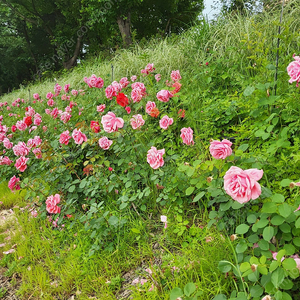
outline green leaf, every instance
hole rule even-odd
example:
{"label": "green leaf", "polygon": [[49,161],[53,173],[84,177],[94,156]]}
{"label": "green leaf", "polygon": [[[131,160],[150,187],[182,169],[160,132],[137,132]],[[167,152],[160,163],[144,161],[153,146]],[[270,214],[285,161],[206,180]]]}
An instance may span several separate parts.
{"label": "green leaf", "polygon": [[277,269],[278,265],[279,267],[279,262],[277,260],[273,260],[270,265],[269,270],[271,272],[272,272]]}
{"label": "green leaf", "polygon": [[282,267],[287,270],[291,270],[297,267],[296,261],[292,258],[287,258],[285,259],[284,259],[282,263]]}
{"label": "green leaf", "polygon": [[279,267],[280,268],[278,268],[272,273],[271,277],[271,281],[273,284],[275,288],[279,288],[279,286],[283,281],[285,277],[284,272],[284,270],[283,269]]}
{"label": "green leaf", "polygon": [[291,206],[289,204],[285,203],[284,203],[278,207],[279,214],[284,217],[286,218],[291,214],[292,210]]}
{"label": "green leaf", "polygon": [[75,189],[77,187],[75,185],[71,185],[68,190],[71,194]]}
{"label": "green leaf", "polygon": [[284,179],[282,180],[281,180],[280,184],[282,187],[286,187],[289,186],[292,181],[293,180],[288,179]]}
{"label": "green leaf", "polygon": [[108,220],[109,225],[113,226],[119,223],[117,222],[119,221],[117,217],[115,216],[111,216]]}
{"label": "green leaf", "polygon": [[266,258],[267,260],[266,256],[263,255],[260,259],[260,264],[265,264],[266,262]]}
{"label": "green leaf", "polygon": [[280,291],[278,291],[274,294],[275,300],[283,300],[282,297],[282,292]]}
{"label": "green leaf", "polygon": [[245,272],[249,270],[250,269],[251,269],[250,263],[248,262],[243,262],[240,266],[240,271],[244,273]]}
{"label": "green leaf", "polygon": [[260,249],[263,250],[269,250],[269,243],[268,242],[264,240],[260,240],[258,243]]}
{"label": "green leaf", "polygon": [[236,234],[242,234],[240,235],[247,233],[249,229],[251,227],[245,224],[242,224],[240,225],[236,228]]}
{"label": "green leaf", "polygon": [[258,228],[263,228],[268,225],[269,221],[268,219],[264,218],[262,219],[261,219],[255,224],[257,227]]}
{"label": "green leaf", "polygon": [[261,212],[266,213],[275,213],[277,210],[277,205],[275,203],[271,202],[267,202],[265,203],[264,203],[262,208],[261,211]]}
{"label": "green leaf", "polygon": [[246,242],[245,240],[241,240],[237,245],[236,248],[236,252],[238,253],[242,253],[246,251],[248,247]]}
{"label": "green leaf", "polygon": [[255,87],[249,86],[244,90],[243,95],[246,97],[250,96],[255,90]]}
{"label": "green leaf", "polygon": [[259,272],[260,273],[264,275],[267,275],[268,273],[268,271],[266,267],[264,266],[259,265],[257,268],[257,269]]}
{"label": "green leaf", "polygon": [[285,199],[283,195],[281,194],[274,194],[271,198],[271,200],[275,203],[283,203]]}
{"label": "green leaf", "polygon": [[176,287],[177,288],[172,289],[170,295],[170,300],[176,300],[178,298],[183,296],[183,292],[180,288]]}
{"label": "green leaf", "polygon": [[263,289],[261,286],[257,285],[255,286],[254,286],[250,289],[250,293],[252,297],[258,297],[262,295],[264,290]]}
{"label": "green leaf", "polygon": [[194,192],[195,188],[194,186],[190,186],[190,187],[186,189],[186,195],[188,196],[192,194]]}
{"label": "green leaf", "polygon": [[249,144],[242,144],[238,149],[238,150],[242,150],[243,152],[247,150],[249,146]]}
{"label": "green leaf", "polygon": [[286,253],[286,251],[287,250],[283,249],[281,250],[277,253],[276,258],[278,262],[281,262],[281,260]]}
{"label": "green leaf", "polygon": [[137,234],[140,234],[140,230],[136,228],[131,228],[131,231]]}
{"label": "green leaf", "polygon": [[270,226],[266,227],[265,227],[263,231],[263,237],[265,241],[270,241],[270,240],[274,235],[274,228]]}
{"label": "green leaf", "polygon": [[184,288],[184,294],[189,297],[191,295],[195,292],[196,288],[195,284],[191,282],[189,283],[187,283]]}
{"label": "green leaf", "polygon": [[285,223],[284,223],[280,225],[279,228],[282,232],[286,233],[290,233],[291,231],[291,226],[289,224]]}
{"label": "green leaf", "polygon": [[273,64],[269,64],[265,67],[269,70],[276,70],[276,68]]}
{"label": "green leaf", "polygon": [[259,238],[257,234],[253,234],[248,237],[248,241],[251,243],[257,243],[259,240]]}
{"label": "green leaf", "polygon": [[288,290],[292,289],[293,285],[294,285],[292,281],[289,279],[284,279],[284,280],[280,285],[280,289]]}
{"label": "green leaf", "polygon": [[293,243],[298,247],[300,247],[300,238],[298,237],[293,239]]}
{"label": "green leaf", "polygon": [[127,207],[128,205],[128,203],[127,202],[123,202],[123,204],[122,202],[119,208],[121,210]]}
{"label": "green leaf", "polygon": [[200,200],[205,194],[205,193],[206,192],[202,191],[200,192],[194,197],[193,202],[196,202]]}
{"label": "green leaf", "polygon": [[84,188],[86,184],[87,183],[85,179],[83,179],[80,183],[79,188]]}
{"label": "green leaf", "polygon": [[291,296],[287,293],[285,292],[283,292],[282,295],[282,299],[287,300],[293,300]]}
{"label": "green leaf", "polygon": [[298,217],[295,223],[295,227],[298,228],[300,228],[300,217]]}
{"label": "green leaf", "polygon": [[289,255],[293,255],[296,251],[295,247],[291,244],[285,244],[283,248],[286,250],[286,255],[291,256]]}
{"label": "green leaf", "polygon": [[232,267],[230,263],[227,261],[220,261],[218,265],[218,268],[221,272],[226,273],[230,271]]}
{"label": "green leaf", "polygon": [[220,294],[216,296],[211,300],[227,300],[227,297],[223,294]]}
{"label": "green leaf", "polygon": [[250,223],[255,223],[257,219],[256,215],[254,214],[252,214],[247,217],[247,222]]}
{"label": "green leaf", "polygon": [[285,218],[281,216],[277,215],[276,214],[273,218],[272,216],[271,223],[276,226],[277,226],[282,224],[285,220]]}

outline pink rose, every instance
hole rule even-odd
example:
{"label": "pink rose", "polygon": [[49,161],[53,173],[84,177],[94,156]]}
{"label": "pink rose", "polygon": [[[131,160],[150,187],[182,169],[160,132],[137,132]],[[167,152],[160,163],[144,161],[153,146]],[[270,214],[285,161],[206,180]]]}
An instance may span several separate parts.
{"label": "pink rose", "polygon": [[237,167],[233,166],[225,173],[224,179],[224,188],[227,194],[231,196],[235,200],[242,204],[247,202],[252,199],[256,199],[260,196],[261,192],[261,187],[257,181],[261,179],[263,175],[263,170],[253,169],[245,170],[245,171]]}
{"label": "pink rose", "polygon": [[66,84],[64,87],[64,90],[67,94],[69,92],[70,84]]}
{"label": "pink rose", "polygon": [[52,195],[47,198],[46,203],[46,209],[48,212],[53,214],[60,213],[61,209],[61,208],[56,205],[59,203],[60,203],[60,196],[59,194],[55,194],[54,196]]}
{"label": "pink rose", "polygon": [[158,92],[157,95],[157,99],[160,101],[164,102],[168,102],[170,99],[171,97],[172,99],[173,95],[170,91],[166,90],[162,90]]}
{"label": "pink rose", "polygon": [[4,138],[3,142],[3,146],[7,149],[11,149],[13,147],[13,143],[11,142],[10,141],[8,138]]}
{"label": "pink rose", "polygon": [[209,149],[212,156],[216,159],[224,159],[232,154],[232,150],[231,147],[232,143],[228,140],[227,139],[223,139],[221,142],[216,140],[213,140],[210,144],[210,145]]}
{"label": "pink rose", "polygon": [[161,79],[161,74],[156,74],[155,77],[155,79],[158,83]]}
{"label": "pink rose", "polygon": [[157,150],[157,148],[152,146],[150,150],[148,150],[147,155],[147,161],[153,169],[157,169],[162,166],[164,165],[163,155],[165,154],[165,149]]}
{"label": "pink rose", "polygon": [[133,101],[133,103],[139,103],[143,97],[143,95],[144,95],[140,89],[133,89],[131,93],[131,97]]}
{"label": "pink rose", "polygon": [[49,99],[47,103],[48,105],[48,106],[52,107],[55,103],[53,99]]}
{"label": "pink rose", "polygon": [[128,105],[127,107],[125,107],[126,112],[129,114],[131,113],[131,109]]}
{"label": "pink rose", "polygon": [[113,95],[114,96],[117,96],[117,94],[116,94],[114,89],[110,84],[105,90],[105,94],[108,99],[112,100]]}
{"label": "pink rose", "polygon": [[[8,158],[10,157],[4,156],[6,157],[0,156],[0,165],[9,165],[13,163],[13,161]],[[3,150],[3,153],[5,153],[5,150]]]}
{"label": "pink rose", "polygon": [[54,95],[50,92],[48,94],[47,92],[46,98],[49,99],[53,98]]}
{"label": "pink rose", "polygon": [[179,70],[175,70],[177,71],[172,71],[171,74],[171,79],[175,82],[179,82],[177,81],[181,80],[182,77],[181,76]]}
{"label": "pink rose", "polygon": [[17,159],[15,165],[16,169],[20,171],[20,172],[24,172],[26,170],[27,166],[26,164],[29,159],[30,158],[24,158],[26,157],[22,156],[21,157]]}
{"label": "pink rose", "polygon": [[154,65],[152,62],[150,65],[150,63],[144,68],[146,69],[142,69],[141,72],[143,74],[149,74],[155,70]]}
{"label": "pink rose", "polygon": [[108,112],[106,115],[102,116],[101,122],[103,126],[104,131],[108,132],[109,133],[118,131],[118,129],[123,127],[124,125],[124,120],[121,118],[116,117],[114,113],[112,112]]}
{"label": "pink rose", "polygon": [[102,105],[97,106],[97,112],[103,112],[105,110],[106,106],[105,104],[100,104]]}
{"label": "pink rose", "polygon": [[29,154],[30,150],[26,145],[24,142],[19,142],[18,144],[13,147],[13,151],[16,156],[25,156]]}
{"label": "pink rose", "polygon": [[131,125],[133,129],[137,129],[144,125],[145,121],[143,119],[142,115],[138,114],[137,115],[133,115],[131,119],[130,120]]}
{"label": "pink rose", "polygon": [[99,139],[99,145],[102,149],[107,150],[109,149],[113,142],[114,141],[109,140],[107,137],[103,137]]}
{"label": "pink rose", "polygon": [[152,109],[155,108],[156,108],[156,106],[155,102],[148,101],[146,105],[146,113],[149,114],[150,114]]}
{"label": "pink rose", "polygon": [[299,270],[300,272],[300,259],[298,255],[296,254],[297,255],[292,255],[291,258],[293,258],[295,261],[297,265],[297,267]]}
{"label": "pink rose", "polygon": [[76,144],[82,144],[82,143],[87,141],[87,139],[86,135],[82,133],[80,129],[79,130],[75,129],[74,130],[72,134],[72,136]]}
{"label": "pink rose", "polygon": [[189,127],[187,128],[183,128],[181,129],[181,133],[180,137],[182,138],[184,144],[189,145],[193,144],[194,146],[193,135],[193,130]]}
{"label": "pink rose", "polygon": [[126,88],[130,82],[129,82],[127,77],[123,77],[122,79],[121,77],[120,84],[122,87],[122,88]]}
{"label": "pink rose", "polygon": [[167,130],[169,126],[173,124],[173,118],[169,118],[166,114],[160,121],[159,123],[161,128],[165,130]]}
{"label": "pink rose", "polygon": [[36,100],[40,99],[39,98],[39,94],[38,93],[34,93],[36,94],[33,94],[33,98]]}
{"label": "pink rose", "polygon": [[56,119],[58,117],[59,113],[59,111],[57,107],[55,107],[50,114],[53,118],[54,119]]}
{"label": "pink rose", "polygon": [[27,127],[26,123],[23,121],[17,121],[16,124],[17,129],[21,130],[19,131],[24,131]]}
{"label": "pink rose", "polygon": [[54,91],[56,95],[54,96],[57,96],[60,92],[62,88],[57,82],[54,87]]}
{"label": "pink rose", "polygon": [[67,131],[69,130],[65,131],[62,133],[61,133],[59,141],[62,145],[63,144],[68,145],[69,141],[71,138],[70,134],[69,136],[69,131]]}
{"label": "pink rose", "polygon": [[300,81],[300,57],[294,55],[293,57],[295,61],[292,62],[288,65],[287,70],[288,74],[291,78],[290,77],[289,83],[297,82],[296,86],[298,87],[298,85]]}
{"label": "pink rose", "polygon": [[71,92],[71,93],[73,96],[77,96],[78,95],[78,91],[73,89]]}
{"label": "pink rose", "polygon": [[42,159],[42,153],[40,148],[36,148],[31,151],[36,155],[34,156],[38,159]]}
{"label": "pink rose", "polygon": [[41,116],[39,114],[35,114],[34,119],[34,125],[39,126],[41,124],[42,120]]}
{"label": "pink rose", "polygon": [[0,142],[3,142],[6,137],[5,133],[0,133]]}
{"label": "pink rose", "polygon": [[17,183],[21,181],[20,180],[19,178],[16,178],[16,176],[13,176],[9,181],[8,186],[10,190],[11,188],[12,193],[13,192],[17,190],[20,190],[20,185]]}
{"label": "pink rose", "polygon": [[65,112],[61,113],[60,118],[63,122],[65,124],[69,121],[72,116],[73,115],[69,114],[66,110]]}
{"label": "pink rose", "polygon": [[131,81],[134,82],[136,81],[137,77],[138,76],[134,75],[132,76],[131,77]]}

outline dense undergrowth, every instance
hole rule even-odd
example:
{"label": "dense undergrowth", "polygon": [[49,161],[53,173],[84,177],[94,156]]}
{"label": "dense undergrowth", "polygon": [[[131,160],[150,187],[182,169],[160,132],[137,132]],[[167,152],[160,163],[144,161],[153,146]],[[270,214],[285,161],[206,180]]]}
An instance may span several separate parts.
{"label": "dense undergrowth", "polygon": [[[41,145],[40,152],[32,153],[25,169],[17,172],[13,165],[5,166],[0,170],[2,179],[7,181],[15,174],[20,180],[21,188],[27,190],[25,198],[31,203],[28,209],[15,209],[19,220],[13,236],[9,231],[0,236],[4,249],[12,252],[2,256],[1,265],[8,267],[7,276],[17,272],[21,274],[23,282],[20,291],[23,298],[48,299],[68,299],[73,295],[80,299],[98,298],[103,299],[126,298],[130,290],[133,299],[226,299],[260,299],[268,295],[277,300],[299,299],[299,266],[300,228],[298,182],[300,178],[299,169],[299,88],[290,83],[286,68],[293,59],[293,54],[300,55],[299,15],[300,5],[293,0],[285,8],[280,38],[278,80],[274,82],[279,12],[264,13],[250,17],[232,16],[194,28],[184,34],[161,41],[153,40],[144,45],[137,45],[129,50],[120,50],[111,61],[103,61],[99,58],[81,64],[71,72],[29,87],[31,93],[38,93],[39,97],[28,99],[27,87],[2,97],[3,123],[10,127],[25,116],[37,119],[36,114],[41,115],[42,123],[29,135],[27,130],[17,130],[10,138],[15,144],[38,135],[35,143]],[[233,168],[264,170],[260,180],[261,190],[260,197],[251,197],[242,203],[224,190],[224,176]],[[110,101],[104,91],[112,81],[136,75],[146,88],[139,100],[129,102],[130,85],[121,89],[128,96],[116,102],[116,95]],[[233,152],[224,159],[214,159],[209,152],[210,140],[231,140]],[[84,91],[77,95],[66,92],[70,99],[61,100],[61,94],[54,97],[54,107],[45,98],[57,83],[61,85],[70,84],[71,88]],[[104,122],[97,128],[110,110],[123,119],[117,122],[120,131],[105,129],[108,125]],[[96,74],[104,79],[104,88],[89,88],[83,78]],[[164,151],[156,167],[146,159],[151,146]],[[66,106],[72,115],[69,121],[58,120],[53,112],[55,106],[60,117]],[[165,130],[158,123],[165,114],[174,120]],[[156,68],[143,77],[140,70],[149,62]],[[192,128],[193,132],[188,141],[181,137],[183,128]],[[156,94],[162,90],[170,90],[173,96],[164,97],[162,102]],[[144,109],[148,101],[155,102],[159,113]],[[98,141],[104,135],[112,141],[112,145],[99,146]],[[182,79],[170,79],[171,72],[179,69]],[[15,160],[12,148],[5,149],[1,146],[11,158]],[[102,104],[107,105],[104,113],[96,107]],[[60,139],[63,132],[65,141],[70,136],[69,143],[64,144]],[[132,119],[134,115],[139,126],[135,130]],[[162,79],[158,82],[153,75],[159,73]],[[78,133],[79,128],[86,136]],[[11,111],[12,117],[5,117]]]}

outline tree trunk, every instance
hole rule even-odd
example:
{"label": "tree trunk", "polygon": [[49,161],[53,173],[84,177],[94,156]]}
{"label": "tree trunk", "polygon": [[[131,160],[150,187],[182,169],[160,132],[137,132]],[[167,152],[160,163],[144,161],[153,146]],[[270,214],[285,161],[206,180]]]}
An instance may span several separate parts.
{"label": "tree trunk", "polygon": [[65,62],[63,62],[63,67],[68,70],[72,67],[76,65],[77,63],[77,58],[80,53],[81,47],[81,43],[82,37],[78,37],[73,56],[67,61]]}
{"label": "tree trunk", "polygon": [[27,21],[23,20],[23,31],[27,45],[29,52],[33,59],[35,64],[36,71],[38,74],[39,69],[38,67],[38,63],[36,58],[31,48],[31,44],[30,39],[28,35],[26,22]]}
{"label": "tree trunk", "polygon": [[118,25],[122,36],[124,46],[127,47],[132,44],[131,31],[131,17],[130,12],[129,12],[126,17],[123,17],[119,16],[117,20]]}

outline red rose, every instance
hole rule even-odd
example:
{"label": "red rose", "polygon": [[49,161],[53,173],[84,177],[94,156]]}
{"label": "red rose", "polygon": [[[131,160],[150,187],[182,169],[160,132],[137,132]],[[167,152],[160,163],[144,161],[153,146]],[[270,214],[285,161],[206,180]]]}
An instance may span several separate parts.
{"label": "red rose", "polygon": [[13,132],[15,132],[17,128],[15,125],[12,125],[11,130]]}
{"label": "red rose", "polygon": [[33,117],[29,116],[24,119],[24,123],[28,126],[30,126],[32,123],[32,118]]}
{"label": "red rose", "polygon": [[91,122],[90,126],[93,132],[96,133],[100,132],[101,128],[100,130],[100,126],[98,122],[99,121],[91,121]]}
{"label": "red rose", "polygon": [[126,94],[121,93],[118,93],[116,100],[119,105],[123,107],[127,106],[129,102],[128,98],[124,95]]}

